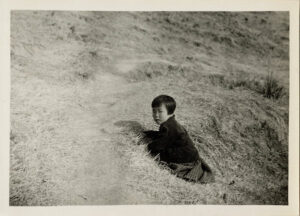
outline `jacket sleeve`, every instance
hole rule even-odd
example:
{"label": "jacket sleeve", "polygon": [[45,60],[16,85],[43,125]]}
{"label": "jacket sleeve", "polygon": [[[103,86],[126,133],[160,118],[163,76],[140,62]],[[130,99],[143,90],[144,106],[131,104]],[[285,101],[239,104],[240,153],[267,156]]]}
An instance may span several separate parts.
{"label": "jacket sleeve", "polygon": [[156,134],[156,139],[148,145],[148,150],[150,150],[152,152],[160,152],[166,149],[166,147],[169,141],[168,133],[168,129],[166,127],[162,127],[160,131]]}
{"label": "jacket sleeve", "polygon": [[170,159],[180,159],[185,156],[190,152],[187,146],[181,146],[179,147],[170,147],[166,149],[166,153]]}
{"label": "jacket sleeve", "polygon": [[158,131],[148,130],[150,131],[143,131],[144,137],[152,139],[156,139],[160,137],[160,132]]}
{"label": "jacket sleeve", "polygon": [[197,149],[189,138],[185,133],[183,133],[180,140],[178,140],[178,142],[184,144],[182,145],[175,145],[171,146],[168,148],[166,150],[167,157],[171,160],[183,162],[190,162],[199,159],[199,155]]}

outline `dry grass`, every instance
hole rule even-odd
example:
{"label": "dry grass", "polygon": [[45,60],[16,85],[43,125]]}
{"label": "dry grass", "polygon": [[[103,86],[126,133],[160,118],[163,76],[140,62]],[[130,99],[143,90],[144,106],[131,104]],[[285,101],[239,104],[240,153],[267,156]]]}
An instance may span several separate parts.
{"label": "dry grass", "polygon": [[[20,11],[12,13],[11,46],[11,76],[12,80],[11,99],[10,187],[10,205],[79,205],[124,204],[288,204],[288,89],[289,85],[288,66],[288,13],[165,13],[67,12],[49,11],[42,12]],[[186,182],[170,174],[166,168],[158,165],[147,153],[144,145],[137,145],[139,141],[136,132],[143,128],[155,129],[151,117],[150,103],[153,98],[161,93],[173,95],[178,103],[176,117],[188,130],[202,157],[212,168],[216,175],[216,183],[204,185]],[[115,124],[122,121],[128,124]]]}

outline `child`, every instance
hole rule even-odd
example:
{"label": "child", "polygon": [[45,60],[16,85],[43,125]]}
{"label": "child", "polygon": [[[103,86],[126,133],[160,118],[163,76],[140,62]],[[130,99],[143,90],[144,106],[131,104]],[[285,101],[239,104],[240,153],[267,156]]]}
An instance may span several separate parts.
{"label": "child", "polygon": [[186,180],[191,181],[205,183],[213,181],[212,171],[209,167],[199,156],[199,154],[193,142],[184,127],[181,126],[175,119],[174,111],[176,107],[176,103],[174,99],[167,95],[161,95],[152,100],[153,119],[160,126],[158,131],[144,131],[145,137],[151,140],[147,147],[153,157],[159,155],[159,160],[170,168],[172,173]]}

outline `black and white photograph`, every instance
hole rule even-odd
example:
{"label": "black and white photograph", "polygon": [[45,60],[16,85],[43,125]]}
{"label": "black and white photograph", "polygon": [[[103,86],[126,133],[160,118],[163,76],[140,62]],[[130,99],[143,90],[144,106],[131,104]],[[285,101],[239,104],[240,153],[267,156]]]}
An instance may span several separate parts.
{"label": "black and white photograph", "polygon": [[75,10],[19,10],[10,10],[10,57],[9,196],[9,207],[49,206],[172,205],[236,205],[289,206],[290,141],[289,137],[290,111],[290,12],[265,10],[255,11],[189,11]]}

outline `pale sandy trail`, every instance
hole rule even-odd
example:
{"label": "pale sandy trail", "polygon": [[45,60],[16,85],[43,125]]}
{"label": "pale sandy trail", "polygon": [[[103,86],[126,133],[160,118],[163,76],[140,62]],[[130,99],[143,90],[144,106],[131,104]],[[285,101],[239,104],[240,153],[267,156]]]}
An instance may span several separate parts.
{"label": "pale sandy trail", "polygon": [[[129,87],[123,79],[117,76],[110,74],[105,74],[98,77],[97,81],[92,83],[89,87],[90,92],[89,96],[84,103],[84,108],[69,111],[74,121],[69,123],[65,129],[69,131],[68,136],[77,142],[80,142],[78,148],[71,149],[76,153],[68,152],[73,155],[64,170],[65,172],[57,173],[63,179],[69,179],[69,181],[64,183],[62,190],[65,192],[59,196],[58,204],[131,204],[144,202],[149,203],[154,202],[147,198],[142,194],[137,194],[126,184],[128,176],[130,179],[130,167],[126,164],[122,154],[118,149],[118,143],[114,143],[113,136],[118,132],[118,128],[114,127],[114,122],[118,121],[118,111],[125,107],[118,107],[119,98],[113,95],[123,94],[130,90]],[[72,173],[72,177],[66,177],[69,173]],[[80,156],[76,152],[81,153]]]}

